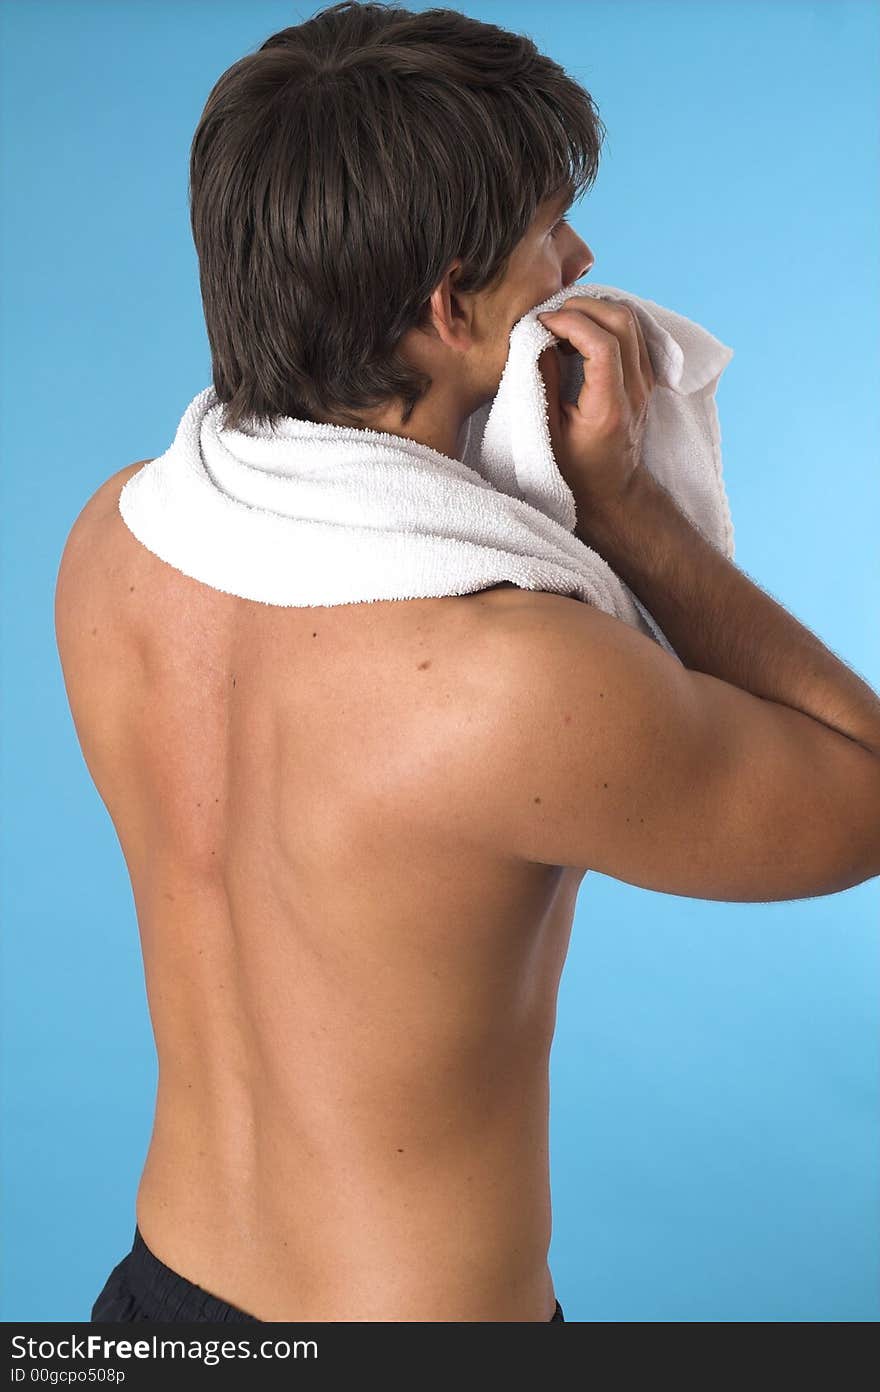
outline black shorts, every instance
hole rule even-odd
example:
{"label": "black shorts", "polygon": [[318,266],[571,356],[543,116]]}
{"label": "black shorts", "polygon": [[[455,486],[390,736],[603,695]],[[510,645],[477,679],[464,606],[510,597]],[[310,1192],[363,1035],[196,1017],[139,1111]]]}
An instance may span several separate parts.
{"label": "black shorts", "polygon": [[[91,1310],[90,1322],[128,1322],[135,1321],[174,1322],[260,1322],[253,1316],[224,1301],[180,1275],[164,1263],[147,1247],[136,1223],[132,1249],[113,1269]],[[555,1312],[550,1322],[565,1320],[562,1308],[557,1299]]]}

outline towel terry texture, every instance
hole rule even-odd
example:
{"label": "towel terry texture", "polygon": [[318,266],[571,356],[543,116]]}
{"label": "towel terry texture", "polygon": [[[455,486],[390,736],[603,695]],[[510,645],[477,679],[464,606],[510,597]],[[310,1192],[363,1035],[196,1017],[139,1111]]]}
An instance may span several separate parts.
{"label": "towel terry texture", "polygon": [[[264,429],[248,421],[236,431],[221,428],[221,404],[210,386],[188,405],[169,448],[131,477],[120,492],[119,511],[128,528],[147,549],[185,575],[223,592],[271,605],[306,607],[467,594],[503,582],[583,600],[640,630],[677,656],[653,617],[598,553],[575,536],[575,500],[553,457],[539,354],[558,339],[535,318],[577,294],[627,302],[641,321],[656,380],[646,420],[642,460],[706,539],[730,560],[734,554],[733,527],[722,474],[721,441],[715,390],[733,351],[696,323],[657,304],[611,286],[573,282],[528,312],[511,330],[508,357],[496,396],[467,418],[458,437],[456,459],[419,443],[386,433],[284,417]],[[562,397],[573,403],[583,382],[583,358],[559,354]]]}

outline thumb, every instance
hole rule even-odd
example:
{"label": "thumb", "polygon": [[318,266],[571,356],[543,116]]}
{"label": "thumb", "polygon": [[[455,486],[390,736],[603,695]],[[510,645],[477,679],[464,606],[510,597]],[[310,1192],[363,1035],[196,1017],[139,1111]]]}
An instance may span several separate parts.
{"label": "thumb", "polygon": [[[557,337],[555,346],[557,350],[568,356],[578,352],[577,348],[566,337]],[[555,333],[553,323],[548,323],[547,320],[555,320],[560,312],[561,311],[546,311],[540,314],[536,315],[536,319],[547,329],[551,332]]]}

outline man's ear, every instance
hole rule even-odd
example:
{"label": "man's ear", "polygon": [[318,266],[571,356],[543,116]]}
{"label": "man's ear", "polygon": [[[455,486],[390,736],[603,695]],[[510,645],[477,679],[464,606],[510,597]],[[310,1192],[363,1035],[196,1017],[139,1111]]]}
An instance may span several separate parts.
{"label": "man's ear", "polygon": [[[427,324],[434,336],[442,337],[452,347],[469,346],[471,337],[472,297],[466,291],[463,295],[457,291],[456,284],[462,264],[461,258],[457,258],[448,268],[441,281],[436,285],[431,297],[434,314],[429,317]],[[438,327],[437,315],[442,315],[444,323]],[[463,344],[462,340],[467,340],[467,345]]]}

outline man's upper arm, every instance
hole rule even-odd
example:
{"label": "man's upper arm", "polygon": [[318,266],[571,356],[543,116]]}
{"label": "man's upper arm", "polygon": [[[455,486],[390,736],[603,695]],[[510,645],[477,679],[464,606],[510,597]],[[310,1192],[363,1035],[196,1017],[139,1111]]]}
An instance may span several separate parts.
{"label": "man's upper arm", "polygon": [[641,887],[694,898],[755,902],[805,898],[838,892],[880,873],[880,758],[802,713],[683,666],[655,642],[624,623],[577,601],[543,594],[513,613],[501,638],[489,698],[502,715],[482,728],[480,795],[495,847],[533,862],[590,868]]}

